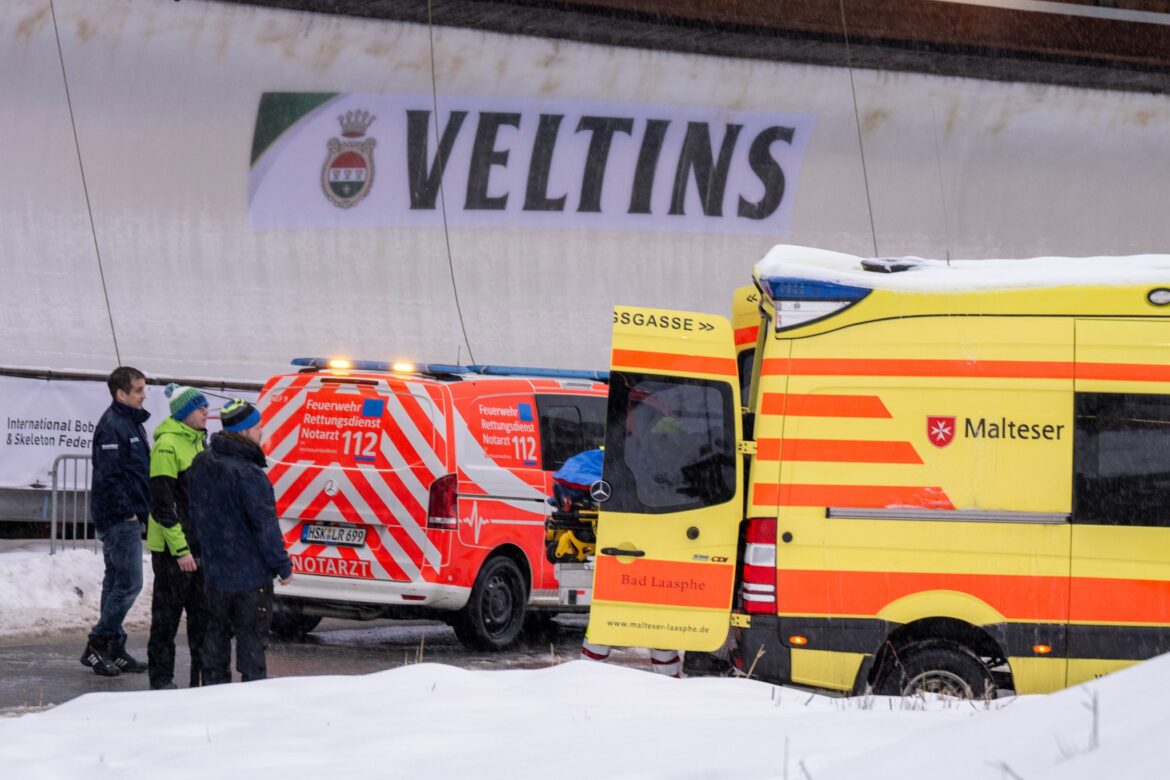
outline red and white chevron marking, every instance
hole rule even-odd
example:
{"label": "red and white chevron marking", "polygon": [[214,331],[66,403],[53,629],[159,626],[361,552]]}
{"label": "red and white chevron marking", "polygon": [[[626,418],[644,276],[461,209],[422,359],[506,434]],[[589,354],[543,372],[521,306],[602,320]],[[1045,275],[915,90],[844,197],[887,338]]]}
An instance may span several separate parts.
{"label": "red and white chevron marking", "polygon": [[[282,520],[286,545],[297,569],[306,573],[415,582],[428,569],[435,572],[442,563],[440,551],[427,535],[425,526],[429,484],[446,472],[446,418],[425,384],[381,377],[362,377],[376,380],[375,385],[315,381],[313,374],[278,378],[261,398],[269,457],[275,462],[269,473],[277,499],[277,511]],[[299,457],[298,446],[305,401],[310,393],[341,400],[377,397],[385,402],[374,463],[345,463],[323,456]],[[307,544],[300,541],[303,524],[316,520],[360,524],[367,526],[366,546],[358,548]]]}

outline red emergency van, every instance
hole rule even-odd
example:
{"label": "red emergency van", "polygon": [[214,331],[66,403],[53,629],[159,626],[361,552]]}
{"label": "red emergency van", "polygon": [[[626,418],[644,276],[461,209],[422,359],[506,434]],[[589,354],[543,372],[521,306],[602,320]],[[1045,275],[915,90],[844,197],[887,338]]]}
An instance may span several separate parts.
{"label": "red emergency van", "polygon": [[605,422],[607,373],[489,366],[414,365],[304,357],[292,362],[300,370],[270,378],[259,398],[269,470],[284,539],[293,564],[293,583],[278,587],[274,630],[285,633],[309,632],[324,616],[363,619],[383,617],[438,617],[450,623],[468,648],[498,650],[517,642],[528,616],[559,610],[555,572],[544,551],[544,525],[552,474],[569,456],[603,443]]}

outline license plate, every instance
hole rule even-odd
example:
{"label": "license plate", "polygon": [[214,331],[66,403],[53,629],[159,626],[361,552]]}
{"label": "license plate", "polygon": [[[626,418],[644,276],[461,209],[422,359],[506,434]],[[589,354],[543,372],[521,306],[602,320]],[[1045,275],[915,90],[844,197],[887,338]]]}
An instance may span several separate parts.
{"label": "license plate", "polygon": [[366,528],[358,526],[306,525],[302,528],[301,539],[303,543],[359,547],[365,544]]}

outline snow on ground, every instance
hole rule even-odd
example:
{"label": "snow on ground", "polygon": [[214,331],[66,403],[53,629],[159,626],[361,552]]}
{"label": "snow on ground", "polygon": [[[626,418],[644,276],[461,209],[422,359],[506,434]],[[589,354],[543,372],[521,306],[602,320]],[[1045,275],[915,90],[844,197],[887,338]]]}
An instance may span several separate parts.
{"label": "snow on ground", "polygon": [[[48,541],[8,542],[0,548],[0,638],[40,636],[70,631],[89,630],[98,620],[104,564],[100,546],[93,548],[73,547],[70,541],[64,549],[59,546],[55,554],[50,557]],[[144,552],[144,586],[124,624],[128,628],[148,628],[150,620],[152,576],[149,555]]]}
{"label": "snow on ground", "polygon": [[[611,778],[776,778],[836,780],[899,778],[1104,780],[1170,777],[1169,655],[1087,684],[1051,695],[1001,699],[989,704],[937,699],[835,698],[743,679],[707,678],[672,680],[635,669],[578,661],[539,670],[471,671],[424,663],[364,676],[298,677],[200,689],[89,694],[47,711],[0,719],[0,764],[5,778],[248,778],[252,780],[356,776],[386,778]],[[33,545],[0,553],[0,637],[88,627],[94,621],[102,571],[100,554],[79,550],[51,556]],[[145,625],[142,600],[135,608],[135,622]]]}

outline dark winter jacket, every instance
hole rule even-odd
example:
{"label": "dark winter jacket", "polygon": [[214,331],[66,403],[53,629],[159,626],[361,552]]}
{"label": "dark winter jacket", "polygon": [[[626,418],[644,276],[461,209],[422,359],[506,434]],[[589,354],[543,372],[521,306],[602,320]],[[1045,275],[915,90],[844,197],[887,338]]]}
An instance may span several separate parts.
{"label": "dark winter jacket", "polygon": [[92,453],[93,467],[91,490],[91,518],[100,532],[136,515],[144,523],[150,511],[149,448],[143,423],[150,417],[149,412],[114,401],[101,417],[94,432]]}
{"label": "dark winter jacket", "polygon": [[259,588],[276,577],[285,578],[291,575],[291,566],[280,531],[276,513],[273,489],[264,471],[266,460],[261,448],[240,434],[221,432],[211,436],[208,448],[196,456],[187,474],[192,523],[201,546],[205,582],[208,587],[221,591],[238,592]]}

